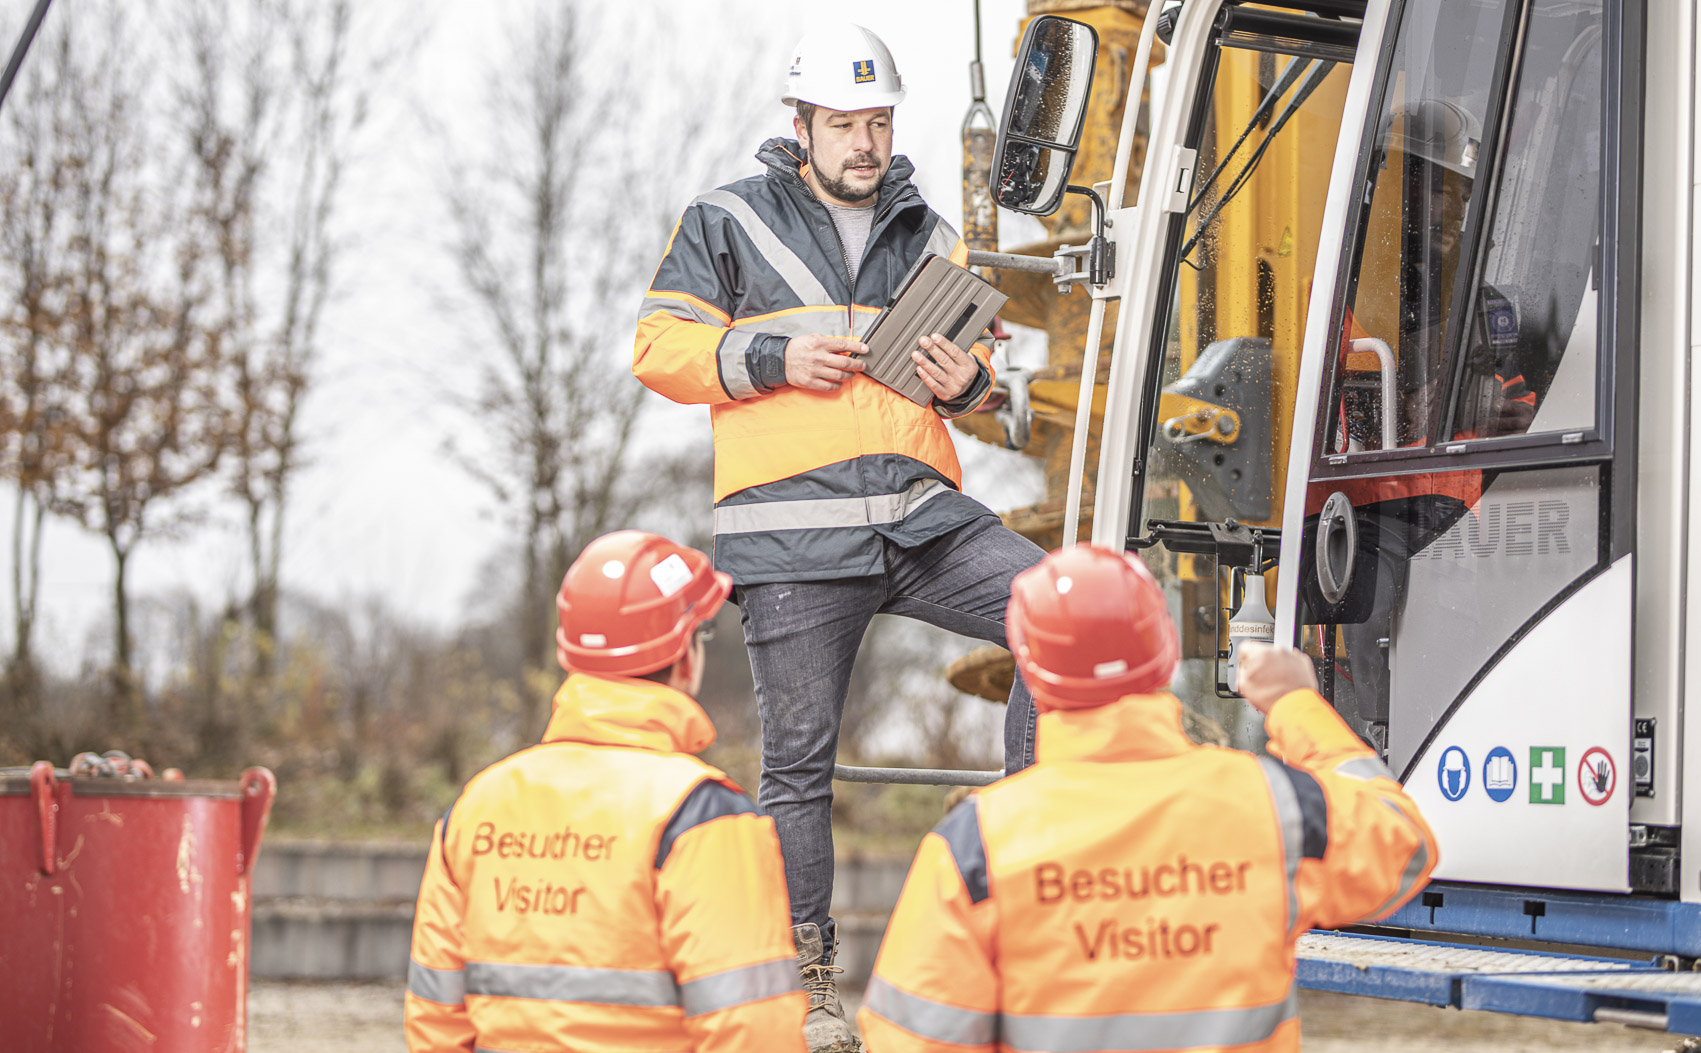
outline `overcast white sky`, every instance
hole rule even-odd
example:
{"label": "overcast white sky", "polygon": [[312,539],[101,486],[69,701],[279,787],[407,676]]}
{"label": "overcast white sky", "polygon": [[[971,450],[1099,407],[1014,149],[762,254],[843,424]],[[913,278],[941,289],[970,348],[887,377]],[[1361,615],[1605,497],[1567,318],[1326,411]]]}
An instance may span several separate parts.
{"label": "overcast white sky", "polygon": [[[433,169],[437,150],[425,141],[416,114],[421,109],[466,127],[476,121],[485,76],[500,57],[501,18],[520,13],[522,4],[441,0],[414,69],[396,88],[369,145],[369,160],[341,203],[358,248],[343,260],[337,301],[326,320],[322,370],[306,419],[312,465],[299,476],[286,547],[285,586],[338,603],[376,593],[422,621],[452,625],[475,588],[479,569],[505,537],[505,523],[490,496],[440,454],[446,430],[466,426],[432,398],[433,376],[468,354],[463,333],[440,306],[440,296],[455,283],[445,255],[444,215]],[[621,76],[630,58],[623,48],[700,48],[731,77],[747,78],[764,94],[748,114],[714,114],[694,135],[727,135],[754,122],[763,130],[743,144],[740,162],[717,182],[756,173],[752,154],[762,137],[789,133],[789,111],[776,101],[791,46],[816,20],[844,12],[879,33],[892,49],[909,92],[896,123],[897,150],[915,160],[922,194],[946,218],[960,226],[960,123],[970,100],[967,69],[974,49],[973,0],[866,0],[850,7],[787,0],[627,0],[595,5],[613,25],[631,27],[607,55],[608,76]],[[74,661],[106,615],[112,568],[105,545],[72,523],[53,522],[45,539],[44,618],[36,646],[55,665]],[[215,517],[181,543],[146,543],[133,560],[134,592],[139,597],[186,586],[212,604],[243,592],[242,535],[233,522]],[[966,490],[1000,509],[1035,499],[1034,475],[1014,456],[958,436],[965,453]],[[989,104],[1000,109],[1024,0],[981,0]],[[651,441],[709,443],[707,410],[674,408],[657,395]],[[25,0],[0,0],[0,32],[8,52],[30,4]],[[1006,245],[1030,240],[1038,227],[1006,212],[1001,218]],[[414,0],[361,0],[362,7],[422,11]],[[0,492],[0,531],[10,531],[13,493]],[[0,581],[10,582],[9,540],[0,550]],[[0,640],[10,639],[9,590],[0,617]],[[646,92],[680,91],[665,79],[641,85]],[[677,128],[638,128],[633,135],[677,135]],[[660,244],[633,247],[647,260],[659,258]]]}

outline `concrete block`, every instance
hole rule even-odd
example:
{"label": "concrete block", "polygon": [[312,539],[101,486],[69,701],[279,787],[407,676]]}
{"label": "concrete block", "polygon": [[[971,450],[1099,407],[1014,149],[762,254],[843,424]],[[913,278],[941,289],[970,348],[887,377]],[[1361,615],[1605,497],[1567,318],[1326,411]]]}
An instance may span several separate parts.
{"label": "concrete block", "polygon": [[273,898],[306,898],[360,901],[375,900],[416,899],[430,845],[426,843],[383,843],[304,841],[265,841],[256,863],[252,889],[256,901]]}
{"label": "concrete block", "polygon": [[364,904],[327,900],[275,900],[255,903],[250,972],[253,977],[268,979],[392,979],[406,977],[414,912],[412,903]]}

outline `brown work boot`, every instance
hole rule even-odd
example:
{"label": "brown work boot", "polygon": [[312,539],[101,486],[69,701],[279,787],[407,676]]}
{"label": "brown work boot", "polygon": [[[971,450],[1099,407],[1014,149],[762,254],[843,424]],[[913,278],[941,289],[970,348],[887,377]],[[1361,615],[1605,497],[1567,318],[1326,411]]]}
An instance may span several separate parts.
{"label": "brown work boot", "polygon": [[862,1048],[850,1025],[837,992],[836,975],[843,970],[832,964],[833,955],[825,951],[820,927],[815,924],[804,924],[793,928],[797,960],[803,987],[809,997],[809,1009],[805,1020],[804,1035],[810,1053],[861,1053]]}

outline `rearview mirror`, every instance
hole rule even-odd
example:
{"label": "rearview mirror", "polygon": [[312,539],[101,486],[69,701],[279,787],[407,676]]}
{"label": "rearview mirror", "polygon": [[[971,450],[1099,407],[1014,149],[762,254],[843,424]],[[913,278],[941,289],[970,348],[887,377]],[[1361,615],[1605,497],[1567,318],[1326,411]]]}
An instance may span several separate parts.
{"label": "rearview mirror", "polygon": [[1081,137],[1096,57],[1097,33],[1089,24],[1052,15],[1041,15],[1031,20],[1022,38],[999,126],[996,154],[998,161],[993,196],[998,205],[1017,211],[1041,216],[1053,214],[1061,204]]}

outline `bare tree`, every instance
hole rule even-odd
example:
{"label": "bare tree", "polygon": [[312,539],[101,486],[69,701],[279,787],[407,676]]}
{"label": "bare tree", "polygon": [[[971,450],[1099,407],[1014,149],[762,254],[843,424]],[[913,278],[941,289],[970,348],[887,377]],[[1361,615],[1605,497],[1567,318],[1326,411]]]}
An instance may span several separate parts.
{"label": "bare tree", "polygon": [[54,339],[64,311],[65,182],[55,133],[63,118],[62,100],[53,74],[64,67],[68,39],[61,35],[47,60],[45,74],[27,79],[6,114],[2,140],[12,163],[0,170],[0,282],[5,304],[0,316],[0,475],[16,485],[11,541],[14,641],[8,676],[32,680],[32,639],[40,593],[41,542],[48,510],[55,504],[68,466],[63,385],[64,346]]}
{"label": "bare tree", "polygon": [[81,10],[63,21],[42,73],[55,81],[58,114],[54,133],[63,151],[55,178],[63,180],[65,248],[59,271],[63,302],[49,338],[64,348],[64,367],[56,379],[63,397],[69,465],[67,485],[55,492],[50,510],[74,516],[105,538],[114,558],[114,667],[126,702],[133,695],[128,566],[137,544],[185,522],[185,492],[212,473],[223,452],[228,426],[219,392],[222,334],[204,324],[206,248],[188,231],[181,170],[151,154],[149,120],[156,87],[124,6],[114,4]]}
{"label": "bare tree", "polygon": [[[514,610],[523,669],[543,667],[553,654],[550,597],[573,554],[598,533],[632,524],[645,508],[672,496],[662,480],[691,473],[679,464],[638,469],[637,446],[645,393],[628,372],[632,314],[674,219],[716,160],[745,150],[747,143],[691,143],[674,114],[671,135],[649,140],[631,130],[659,119],[641,110],[641,94],[618,87],[645,77],[640,55],[602,46],[598,30],[574,6],[539,4],[511,25],[503,66],[491,74],[483,157],[467,162],[445,133],[446,203],[452,223],[451,258],[480,321],[475,384],[452,398],[475,429],[449,439],[449,451],[515,517],[523,575]],[[677,67],[669,73],[679,99],[706,108],[730,98],[729,78],[700,79]],[[616,77],[607,76],[615,53],[623,65]],[[666,57],[650,52],[658,78]]]}
{"label": "bare tree", "polygon": [[314,379],[322,322],[344,246],[335,229],[339,197],[378,84],[411,50],[415,37],[381,26],[387,46],[370,40],[357,56],[354,0],[195,0],[183,14],[190,72],[178,95],[197,176],[198,216],[217,248],[217,281],[230,362],[230,392],[237,423],[232,435],[231,482],[245,515],[251,590],[244,606],[250,623],[265,639],[275,636],[288,504],[293,477],[304,462],[300,415]]}

